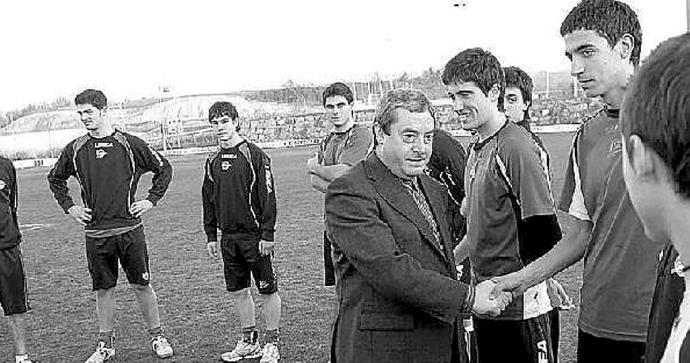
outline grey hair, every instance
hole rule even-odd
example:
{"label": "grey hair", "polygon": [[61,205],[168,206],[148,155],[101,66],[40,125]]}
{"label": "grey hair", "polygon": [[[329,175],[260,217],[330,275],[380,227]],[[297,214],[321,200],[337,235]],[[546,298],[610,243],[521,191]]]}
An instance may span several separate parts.
{"label": "grey hair", "polygon": [[387,92],[381,99],[376,108],[374,118],[374,125],[378,125],[385,134],[390,135],[390,130],[393,119],[393,114],[396,109],[404,109],[410,112],[429,112],[436,125],[436,118],[433,106],[430,100],[421,90],[413,89],[394,89]]}

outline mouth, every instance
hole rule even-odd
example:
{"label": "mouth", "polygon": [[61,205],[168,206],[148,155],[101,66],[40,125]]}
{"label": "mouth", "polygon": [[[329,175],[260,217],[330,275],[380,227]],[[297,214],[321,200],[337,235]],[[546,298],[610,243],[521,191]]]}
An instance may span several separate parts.
{"label": "mouth", "polygon": [[416,157],[412,158],[406,158],[407,161],[414,164],[422,163],[426,162],[426,158],[424,157]]}
{"label": "mouth", "polygon": [[457,112],[457,120],[461,123],[466,123],[472,116],[472,111],[468,109],[464,109],[459,112]]}

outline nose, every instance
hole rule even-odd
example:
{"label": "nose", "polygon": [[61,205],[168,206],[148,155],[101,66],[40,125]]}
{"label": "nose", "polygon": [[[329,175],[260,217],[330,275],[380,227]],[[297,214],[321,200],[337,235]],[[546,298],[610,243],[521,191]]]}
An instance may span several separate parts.
{"label": "nose", "polygon": [[425,150],[425,147],[426,145],[423,137],[420,137],[414,142],[412,146],[412,150],[415,152],[420,153]]}
{"label": "nose", "polygon": [[584,72],[584,65],[582,61],[579,57],[573,57],[572,61],[571,62],[571,67],[570,72],[572,76],[576,77]]}
{"label": "nose", "polygon": [[459,111],[463,109],[464,105],[462,101],[458,98],[457,97],[454,101],[453,99],[453,107],[454,111]]}

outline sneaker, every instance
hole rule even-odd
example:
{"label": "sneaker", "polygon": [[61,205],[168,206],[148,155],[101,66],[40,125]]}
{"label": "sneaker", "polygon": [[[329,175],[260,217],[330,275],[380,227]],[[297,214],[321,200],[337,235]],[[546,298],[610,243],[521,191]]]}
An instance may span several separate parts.
{"label": "sneaker", "polygon": [[101,363],[106,361],[114,357],[115,353],[115,348],[107,348],[105,342],[99,341],[95,351],[86,361],[85,363]]}
{"label": "sneaker", "polygon": [[224,362],[237,362],[244,359],[248,359],[257,358],[262,356],[262,352],[261,347],[258,341],[254,343],[248,342],[241,338],[237,343],[236,347],[230,352],[223,353],[221,356],[221,360]]}
{"label": "sneaker", "polygon": [[15,356],[15,363],[33,363],[33,361],[27,356],[29,355],[25,355],[23,356]]}
{"label": "sneaker", "polygon": [[276,344],[272,343],[268,343],[264,345],[262,352],[262,357],[259,363],[278,363],[280,356],[278,348]]}
{"label": "sneaker", "polygon": [[170,344],[165,336],[159,335],[152,338],[151,341],[151,345],[153,350],[160,359],[171,357],[173,354],[173,350]]}

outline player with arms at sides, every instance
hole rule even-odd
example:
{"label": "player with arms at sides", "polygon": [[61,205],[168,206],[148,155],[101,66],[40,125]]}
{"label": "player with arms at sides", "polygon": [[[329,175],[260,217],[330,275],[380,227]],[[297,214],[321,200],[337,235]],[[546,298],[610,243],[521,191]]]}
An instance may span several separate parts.
{"label": "player with arms at sides", "polygon": [[18,198],[16,170],[11,160],[0,156],[0,305],[5,315],[8,319],[10,329],[13,339],[16,363],[32,363],[27,354],[26,343],[26,314],[30,309],[27,296],[26,281],[20,244],[22,239],[17,219]]}
{"label": "player with arms at sides", "polygon": [[[675,286],[668,277],[660,276],[652,305],[650,320],[649,335],[656,338],[648,341],[646,363],[671,363],[690,362],[690,274],[689,270],[690,262],[690,75],[690,32],[665,41],[658,46],[640,68],[626,94],[621,113],[621,131],[623,139],[622,160],[624,177],[632,203],[643,224],[645,233],[650,239],[664,246],[669,239],[680,257],[668,260],[673,267],[671,274],[684,280],[684,286]],[[682,302],[678,305],[677,295],[682,296]]]}
{"label": "player with arms at sides", "polygon": [[[221,361],[232,362],[261,357],[261,363],[276,363],[280,358],[278,347],[281,310],[281,301],[278,291],[278,283],[273,264],[276,211],[276,200],[270,158],[256,145],[247,141],[238,132],[240,128],[238,111],[231,102],[216,102],[209,108],[209,120],[218,135],[219,148],[206,159],[202,190],[202,196],[204,228],[207,238],[207,251],[212,258],[222,257],[227,291],[232,295],[239,319],[242,336],[234,349],[221,355]],[[250,292],[252,275],[262,297],[266,323],[265,346],[260,346],[255,320],[255,304]],[[221,232],[221,243],[216,242],[219,228]]]}
{"label": "player with arms at sides", "polygon": [[[100,90],[87,89],[75,97],[76,109],[88,133],[67,144],[48,176],[49,185],[60,207],[80,224],[84,226],[88,266],[96,296],[96,309],[99,331],[96,351],[87,359],[86,363],[99,363],[111,359],[115,354],[114,342],[115,288],[117,282],[119,261],[134,292],[150,335],[152,348],[158,357],[165,358],[172,356],[173,352],[161,326],[156,293],[151,286],[148,255],[141,216],[155,205],[164,195],[172,178],[172,168],[168,161],[139,138],[113,128],[107,115],[107,98]],[[133,201],[140,176],[147,172],[153,172],[152,186],[147,197],[139,201]],[[80,184],[83,206],[75,204],[69,192],[67,180],[74,176]]]}
{"label": "player with arms at sides", "polygon": [[[310,176],[312,188],[324,194],[328,186],[334,179],[342,175],[354,165],[365,158],[372,146],[373,132],[363,125],[355,123],[353,111],[354,101],[352,90],[345,83],[337,82],[327,86],[322,95],[322,101],[326,112],[325,116],[332,126],[332,131],[320,142],[317,155],[307,161],[307,170]],[[323,237],[324,243],[324,258],[325,286],[331,286],[335,284],[335,278],[331,253],[331,244],[324,229]]]}

